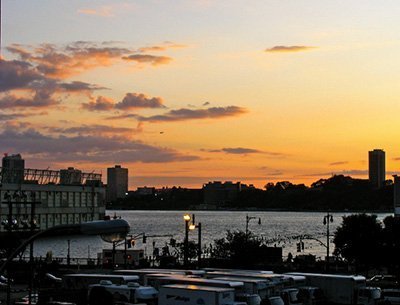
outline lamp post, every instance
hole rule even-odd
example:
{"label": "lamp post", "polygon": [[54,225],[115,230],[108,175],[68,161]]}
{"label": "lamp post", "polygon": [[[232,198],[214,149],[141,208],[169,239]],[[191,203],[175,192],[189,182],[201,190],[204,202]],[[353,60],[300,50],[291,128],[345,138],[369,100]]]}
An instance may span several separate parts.
{"label": "lamp post", "polygon": [[189,240],[188,242],[189,234],[189,223],[191,219],[191,217],[189,214],[185,214],[183,217],[183,218],[185,222],[185,231],[184,248],[184,266],[187,267],[188,265],[188,254],[189,250],[188,248]]}
{"label": "lamp post", "polygon": [[195,216],[193,213],[192,218],[192,223],[189,227],[189,230],[195,230],[197,227],[198,231],[198,247],[197,251],[198,259],[198,268],[202,267],[201,266],[201,253],[202,255],[201,246],[201,222],[199,222],[196,226],[195,221]]}
{"label": "lamp post", "polygon": [[[249,222],[253,219],[257,219],[257,217],[253,216],[248,216],[248,214],[246,214],[246,229],[245,234],[246,232],[246,239],[248,236],[248,226]],[[261,225],[261,219],[259,216],[258,220],[258,224]]]}
{"label": "lamp post", "polygon": [[326,243],[327,247],[326,266],[326,269],[328,272],[329,268],[329,264],[330,246],[329,248],[330,242],[330,231],[329,224],[333,222],[333,215],[328,212],[324,217],[323,220],[323,224],[327,226],[327,239]]}

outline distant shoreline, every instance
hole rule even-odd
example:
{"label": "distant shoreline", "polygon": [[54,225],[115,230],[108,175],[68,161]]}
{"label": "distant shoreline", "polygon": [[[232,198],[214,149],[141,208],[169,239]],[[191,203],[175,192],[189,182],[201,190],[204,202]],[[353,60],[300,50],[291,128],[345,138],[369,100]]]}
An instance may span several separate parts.
{"label": "distant shoreline", "polygon": [[[296,209],[256,209],[252,208],[246,209],[224,208],[224,209],[193,209],[194,208],[184,209],[137,209],[118,207],[113,208],[107,208],[106,211],[199,211],[197,212],[206,211],[219,211],[242,212],[293,212],[316,213],[324,213],[328,212],[328,210],[318,210]],[[354,213],[358,214],[362,213],[375,214],[389,214],[395,212],[392,210],[329,210],[332,213],[347,213],[354,214]]]}

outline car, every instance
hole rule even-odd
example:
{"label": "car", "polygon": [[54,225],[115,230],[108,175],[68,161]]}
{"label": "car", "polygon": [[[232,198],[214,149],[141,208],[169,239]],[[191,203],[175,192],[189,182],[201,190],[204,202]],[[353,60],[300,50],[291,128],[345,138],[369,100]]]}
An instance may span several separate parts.
{"label": "car", "polygon": [[400,288],[399,281],[396,276],[392,275],[376,275],[366,281],[368,286],[373,286],[383,288]]}
{"label": "car", "polygon": [[284,305],[284,303],[283,299],[279,296],[274,296],[276,297],[270,297],[266,299],[261,302],[262,305]]}
{"label": "car", "polygon": [[388,305],[400,305],[400,289],[384,289],[383,288],[382,293],[383,304]]}

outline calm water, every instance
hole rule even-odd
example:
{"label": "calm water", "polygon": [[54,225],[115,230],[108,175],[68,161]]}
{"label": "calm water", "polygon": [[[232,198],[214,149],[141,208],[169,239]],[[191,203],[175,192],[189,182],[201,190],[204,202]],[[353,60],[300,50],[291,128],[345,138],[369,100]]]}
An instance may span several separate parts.
{"label": "calm water", "polygon": [[[240,230],[245,231],[246,221],[246,215],[257,217],[249,222],[249,230],[261,238],[268,241],[270,246],[283,246],[283,255],[286,257],[290,251],[294,255],[298,254],[296,250],[297,236],[307,234],[326,243],[326,227],[323,223],[325,213],[317,212],[253,212],[231,211],[194,211],[196,222],[202,222],[202,243],[208,245],[216,239],[225,237],[227,230]],[[131,227],[131,234],[138,234],[144,231],[147,236],[158,235],[171,235],[171,237],[148,237],[146,245],[142,245],[142,239],[138,238],[135,248],[144,248],[147,255],[151,255],[153,251],[153,245],[161,248],[172,237],[179,242],[183,241],[185,228],[182,211],[106,211],[108,215],[117,215],[128,221]],[[104,242],[99,237],[80,237],[73,236],[60,238],[51,238],[35,241],[35,256],[45,256],[48,251],[52,251],[54,257],[63,257],[67,256],[67,240],[70,239],[70,249],[71,257],[88,258],[96,258],[98,253],[104,248],[111,248],[111,245]],[[303,240],[305,247],[303,254],[311,253],[320,258],[326,256],[326,249],[315,240]],[[331,235],[335,232],[337,226],[341,224],[342,216],[350,214],[340,213],[333,213],[333,221],[330,225]],[[190,232],[190,239],[197,242],[197,230]],[[378,214],[378,219],[383,220],[388,214]],[[331,254],[335,246],[331,242]],[[261,225],[258,224],[258,218],[261,218]]]}

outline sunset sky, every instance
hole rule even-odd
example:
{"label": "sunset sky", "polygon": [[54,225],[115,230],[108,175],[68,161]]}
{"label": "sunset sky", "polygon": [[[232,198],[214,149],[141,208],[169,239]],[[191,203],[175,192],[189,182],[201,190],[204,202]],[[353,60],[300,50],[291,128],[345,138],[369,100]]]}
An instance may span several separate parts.
{"label": "sunset sky", "polygon": [[400,4],[398,0],[375,1],[282,0],[239,1],[233,0],[186,0],[178,1],[145,0],[114,1],[108,0],[2,0],[2,59],[0,63],[0,146],[3,153],[21,153],[28,167],[58,169],[72,166],[87,171],[102,172],[105,179],[106,168],[118,164],[129,169],[131,190],[139,186],[173,186],[200,187],[204,183],[215,180],[240,181],[262,187],[267,183],[285,180],[308,184],[336,173],[367,178],[368,150],[379,148],[386,150],[387,179],[400,168]]}

